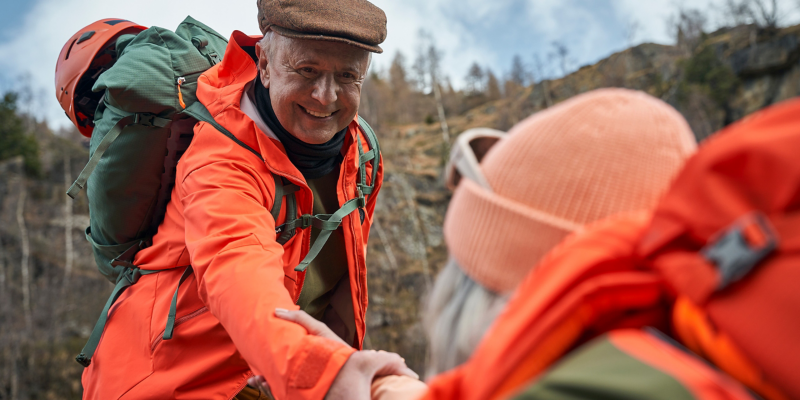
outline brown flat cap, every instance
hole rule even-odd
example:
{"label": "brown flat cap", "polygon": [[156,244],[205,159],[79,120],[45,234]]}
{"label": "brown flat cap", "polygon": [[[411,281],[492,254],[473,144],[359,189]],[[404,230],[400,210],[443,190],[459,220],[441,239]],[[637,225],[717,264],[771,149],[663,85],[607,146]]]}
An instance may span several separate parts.
{"label": "brown flat cap", "polygon": [[385,14],[380,8],[365,0],[257,0],[259,24],[263,35],[269,28],[283,36],[302,39],[333,41],[346,43],[376,53],[384,52],[378,45],[384,41],[387,35]]}

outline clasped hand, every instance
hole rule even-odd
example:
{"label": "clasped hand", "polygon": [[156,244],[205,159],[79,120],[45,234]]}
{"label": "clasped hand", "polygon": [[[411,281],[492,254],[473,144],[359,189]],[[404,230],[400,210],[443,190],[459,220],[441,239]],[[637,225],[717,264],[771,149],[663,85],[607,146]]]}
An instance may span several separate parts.
{"label": "clasped hand", "polygon": [[[419,377],[415,372],[406,366],[404,359],[395,353],[370,350],[361,350],[353,353],[342,367],[333,382],[326,396],[326,400],[352,399],[357,400],[369,400],[373,379],[383,376],[396,375],[414,378],[409,388],[414,392],[424,391],[425,385],[418,381]],[[315,319],[302,310],[292,311],[277,308],[275,312],[276,317],[301,325],[312,335],[329,339],[350,346],[323,323]],[[250,386],[257,387],[263,392],[270,393],[268,384],[263,376],[254,376],[247,381]]]}

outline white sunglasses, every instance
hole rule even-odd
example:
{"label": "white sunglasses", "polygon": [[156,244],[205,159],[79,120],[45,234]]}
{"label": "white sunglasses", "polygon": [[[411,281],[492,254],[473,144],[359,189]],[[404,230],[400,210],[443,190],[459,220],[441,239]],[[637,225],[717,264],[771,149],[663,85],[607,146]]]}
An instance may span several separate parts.
{"label": "white sunglasses", "polygon": [[498,130],[487,128],[475,128],[466,131],[458,136],[451,150],[450,159],[448,162],[445,173],[445,182],[447,187],[452,191],[456,188],[462,177],[465,177],[475,182],[488,191],[493,191],[490,185],[483,174],[480,167],[480,163],[487,152],[492,147],[507,134]]}

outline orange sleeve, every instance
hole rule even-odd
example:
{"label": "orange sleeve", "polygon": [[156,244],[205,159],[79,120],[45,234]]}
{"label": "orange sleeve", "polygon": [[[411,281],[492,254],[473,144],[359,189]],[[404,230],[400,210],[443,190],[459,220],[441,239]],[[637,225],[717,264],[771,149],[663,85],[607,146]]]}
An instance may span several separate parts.
{"label": "orange sleeve", "polygon": [[272,202],[274,188],[272,183],[266,183],[252,167],[240,162],[218,161],[200,167],[186,174],[179,186],[179,196],[184,207],[186,243],[198,283],[199,295],[222,325],[254,373],[265,377],[277,399],[322,399],[342,366],[355,350],[330,340],[310,335],[299,325],[274,317],[275,308],[298,309],[284,286],[283,249],[276,241],[275,222],[265,204]]}
{"label": "orange sleeve", "polygon": [[440,374],[433,377],[428,380],[428,390],[419,400],[457,400],[467,397],[462,395],[461,391],[464,373],[463,365]]}

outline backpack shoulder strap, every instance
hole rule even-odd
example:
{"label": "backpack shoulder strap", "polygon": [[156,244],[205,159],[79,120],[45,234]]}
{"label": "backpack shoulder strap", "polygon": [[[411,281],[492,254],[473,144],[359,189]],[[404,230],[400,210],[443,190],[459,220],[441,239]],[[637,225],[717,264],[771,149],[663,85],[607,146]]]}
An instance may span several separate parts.
{"label": "backpack shoulder strap", "polygon": [[264,159],[260,153],[237,138],[229,131],[218,123],[203,104],[198,101],[195,101],[184,110],[183,113],[192,117],[199,121],[208,123],[221,133],[226,136],[245,149],[256,155],[263,163]]}
{"label": "backpack shoulder strap", "polygon": [[[279,176],[273,174],[275,186],[275,197],[270,212],[277,224],[284,197],[287,198],[285,218],[287,222],[294,222],[297,208],[296,199],[294,193],[299,190],[298,186],[291,183]],[[247,150],[254,154],[263,162],[264,160],[263,156],[258,152],[234,136],[232,133],[215,121],[213,117],[204,105],[198,101],[185,108],[184,113],[200,121],[206,122],[210,124],[217,130]],[[276,227],[276,233],[281,233],[277,240],[279,244],[283,245],[295,235],[296,229],[286,224]]]}
{"label": "backpack shoulder strap", "polygon": [[358,116],[358,123],[368,140],[370,149],[376,149],[376,153],[380,153],[379,144],[377,137],[374,131],[368,123],[360,116]]}
{"label": "backpack shoulder strap", "polygon": [[166,127],[170,120],[156,116],[157,115],[146,113],[134,113],[121,118],[106,134],[100,142],[94,153],[76,180],[67,191],[67,195],[74,200],[83,188],[84,189],[89,177],[95,169],[106,151],[119,136],[125,128],[130,125],[139,124],[149,126]]}
{"label": "backpack shoulder strap", "polygon": [[[362,153],[361,141],[359,136],[359,151],[360,157],[359,162],[360,178],[359,187],[363,195],[367,195],[372,194],[377,178],[378,168],[380,157],[380,147],[375,132],[367,122],[360,116],[358,116],[358,123],[361,130],[367,139],[370,150],[366,153]],[[365,184],[366,173],[365,164],[371,160],[373,163],[371,181],[369,185]]]}

